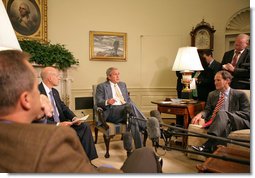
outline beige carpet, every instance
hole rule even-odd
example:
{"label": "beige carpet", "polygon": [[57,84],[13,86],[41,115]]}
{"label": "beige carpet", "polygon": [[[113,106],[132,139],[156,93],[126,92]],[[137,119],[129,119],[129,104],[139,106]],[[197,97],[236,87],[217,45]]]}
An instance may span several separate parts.
{"label": "beige carpet", "polygon": [[[160,157],[163,158],[163,173],[167,173],[190,174],[197,173],[196,165],[202,162],[192,160],[186,157],[185,153],[178,151],[173,150],[169,151],[164,151],[159,149],[157,153],[163,154],[165,154]],[[110,165],[116,168],[120,168],[122,165],[127,156],[126,157],[126,152],[123,147],[123,142],[121,141],[119,136],[115,136],[115,138],[111,141],[110,146],[110,158],[106,158],[104,157],[105,151],[105,146],[103,142],[102,135],[99,135],[98,145],[97,143],[96,146],[99,158],[92,161],[92,163],[96,165],[97,166],[106,165]],[[151,142],[148,138],[146,146],[151,147]]]}

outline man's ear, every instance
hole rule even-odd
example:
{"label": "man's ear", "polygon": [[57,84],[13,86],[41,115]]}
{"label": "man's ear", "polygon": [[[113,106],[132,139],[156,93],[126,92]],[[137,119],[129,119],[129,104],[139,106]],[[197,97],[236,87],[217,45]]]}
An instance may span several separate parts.
{"label": "man's ear", "polygon": [[30,94],[26,91],[27,92],[23,92],[20,96],[20,101],[21,105],[25,110],[29,110],[31,107],[31,98]]}
{"label": "man's ear", "polygon": [[231,80],[230,79],[226,79],[227,83],[230,85],[231,84]]}

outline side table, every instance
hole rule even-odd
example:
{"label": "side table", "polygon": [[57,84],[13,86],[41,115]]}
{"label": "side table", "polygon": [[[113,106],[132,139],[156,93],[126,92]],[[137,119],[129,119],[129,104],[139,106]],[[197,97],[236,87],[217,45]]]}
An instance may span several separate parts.
{"label": "side table", "polygon": [[[157,104],[158,111],[161,113],[164,113],[177,115],[184,116],[184,129],[187,129],[190,122],[193,117],[198,113],[203,110],[205,106],[205,102],[201,101],[196,101],[188,103],[178,103],[167,101],[152,101],[153,104]],[[186,147],[187,145],[187,136],[183,136],[183,147]]]}

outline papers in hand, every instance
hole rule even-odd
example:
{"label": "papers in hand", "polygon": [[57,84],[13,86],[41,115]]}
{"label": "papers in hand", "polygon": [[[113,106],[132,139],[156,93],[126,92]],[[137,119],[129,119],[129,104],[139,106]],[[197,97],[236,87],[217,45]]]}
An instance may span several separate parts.
{"label": "papers in hand", "polygon": [[74,124],[78,122],[84,122],[88,119],[89,115],[89,114],[81,118],[76,118],[73,122],[72,120],[72,124]]}

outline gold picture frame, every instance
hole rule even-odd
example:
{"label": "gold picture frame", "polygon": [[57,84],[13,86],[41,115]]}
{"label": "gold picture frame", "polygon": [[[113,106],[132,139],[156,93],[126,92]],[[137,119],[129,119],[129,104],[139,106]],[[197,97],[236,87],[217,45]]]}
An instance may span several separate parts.
{"label": "gold picture frame", "polygon": [[90,31],[90,32],[90,44],[89,42],[90,48],[90,53],[89,51],[90,56],[90,60],[107,61],[126,61],[127,59],[127,33],[115,32],[92,31]]}
{"label": "gold picture frame", "polygon": [[36,40],[44,42],[47,42],[47,0],[3,0],[7,12],[13,27],[17,36],[19,40],[27,39],[32,40]]}

